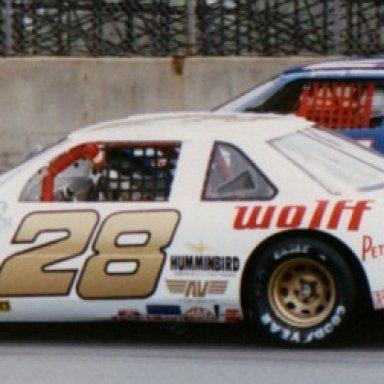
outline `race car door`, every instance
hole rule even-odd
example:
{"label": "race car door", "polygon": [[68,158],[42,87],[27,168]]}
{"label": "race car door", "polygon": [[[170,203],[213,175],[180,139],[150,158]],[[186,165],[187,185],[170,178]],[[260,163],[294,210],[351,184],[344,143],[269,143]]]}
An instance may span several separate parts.
{"label": "race car door", "polygon": [[180,150],[180,142],[97,142],[84,143],[68,147],[41,162],[34,163],[35,171],[28,175],[28,171],[21,171],[14,189],[25,177],[25,182],[16,194],[19,202],[11,209],[14,219],[9,231],[9,244],[3,252],[0,276],[0,295],[12,308],[6,319],[59,320],[86,318],[107,318],[117,313],[122,301],[128,299],[139,302],[152,296],[156,291],[164,263],[165,255],[164,250],[172,241],[180,221],[180,212],[170,207],[169,199]]}

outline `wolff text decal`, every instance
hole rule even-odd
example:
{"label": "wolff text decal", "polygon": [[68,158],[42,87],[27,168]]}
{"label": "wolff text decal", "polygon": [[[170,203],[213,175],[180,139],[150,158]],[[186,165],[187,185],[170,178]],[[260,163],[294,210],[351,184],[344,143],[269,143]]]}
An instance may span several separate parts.
{"label": "wolff text decal", "polygon": [[266,229],[274,227],[288,229],[303,227],[307,227],[311,229],[317,229],[323,227],[330,230],[342,229],[345,224],[347,230],[352,231],[358,231],[365,212],[371,210],[373,200],[363,200],[354,202],[349,200],[343,200],[335,202],[331,202],[326,200],[320,200],[316,202],[315,206],[310,208],[303,205],[290,205],[279,207],[274,205],[238,206],[233,224],[234,230],[257,229]]}

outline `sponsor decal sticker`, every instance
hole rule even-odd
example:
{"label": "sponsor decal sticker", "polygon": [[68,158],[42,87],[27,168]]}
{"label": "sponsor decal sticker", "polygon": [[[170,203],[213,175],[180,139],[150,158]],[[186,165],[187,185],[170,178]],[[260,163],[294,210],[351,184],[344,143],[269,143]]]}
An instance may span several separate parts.
{"label": "sponsor decal sticker", "polygon": [[375,244],[372,237],[367,235],[364,235],[362,239],[362,262],[367,261],[368,257],[373,259],[384,256],[384,243]]}
{"label": "sponsor decal sticker", "polygon": [[211,281],[189,280],[166,280],[166,285],[170,293],[174,294],[178,294],[182,295],[187,298],[191,297],[196,298],[204,298],[208,295],[222,295],[226,292],[228,281]]}
{"label": "sponsor decal sticker", "polygon": [[213,322],[217,321],[216,315],[213,312],[206,308],[200,307],[196,307],[188,310],[185,315],[185,320],[188,321],[193,321],[200,322],[198,321],[205,322]]}
{"label": "sponsor decal sticker", "polygon": [[376,309],[384,309],[384,290],[377,290],[379,291],[374,291],[372,295],[373,295],[373,300],[375,310]]}
{"label": "sponsor decal sticker", "polygon": [[266,229],[275,227],[289,229],[303,227],[307,227],[312,229],[325,228],[331,230],[343,229],[345,225],[347,231],[355,231],[359,230],[364,214],[372,208],[373,200],[362,200],[358,201],[344,200],[333,202],[326,200],[319,200],[312,209],[303,205],[290,205],[281,207],[260,205],[252,206],[237,206],[233,226],[234,230],[245,230]]}
{"label": "sponsor decal sticker", "polygon": [[136,310],[132,309],[121,309],[120,311],[119,309],[116,319],[118,321],[139,321],[143,318],[140,312]]}
{"label": "sponsor decal sticker", "polygon": [[240,268],[240,261],[238,257],[234,256],[226,256],[186,255],[171,255],[169,260],[170,266],[170,271],[183,272],[210,272],[233,273],[237,272]]}
{"label": "sponsor decal sticker", "polygon": [[237,308],[229,308],[225,309],[225,321],[226,323],[230,323],[232,324],[241,322],[243,319],[241,311]]}
{"label": "sponsor decal sticker", "polygon": [[0,312],[9,312],[11,311],[11,307],[10,302],[5,300],[1,300],[0,303]]}
{"label": "sponsor decal sticker", "polygon": [[180,320],[181,316],[181,310],[180,306],[174,305],[147,305],[147,314],[148,320],[153,321],[173,321]]}
{"label": "sponsor decal sticker", "polygon": [[199,254],[203,254],[207,252],[208,251],[212,251],[212,248],[208,246],[207,247],[201,239],[199,242],[200,243],[192,244],[193,243],[188,244],[188,246],[192,251],[194,253]]}

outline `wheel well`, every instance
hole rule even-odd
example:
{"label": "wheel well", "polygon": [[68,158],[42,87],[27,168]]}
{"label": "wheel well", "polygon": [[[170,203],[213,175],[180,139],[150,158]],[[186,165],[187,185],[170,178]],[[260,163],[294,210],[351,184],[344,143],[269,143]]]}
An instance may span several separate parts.
{"label": "wheel well", "polygon": [[292,231],[286,231],[272,236],[260,243],[253,251],[248,259],[244,269],[241,284],[241,303],[245,318],[249,317],[248,316],[246,297],[247,297],[246,292],[250,278],[250,274],[254,262],[260,253],[270,245],[275,242],[291,238],[296,236],[305,237],[312,239],[321,240],[334,247],[351,267],[356,282],[358,303],[357,308],[362,311],[373,311],[373,308],[368,281],[366,276],[356,256],[348,246],[332,235],[317,231],[311,230],[294,230]]}

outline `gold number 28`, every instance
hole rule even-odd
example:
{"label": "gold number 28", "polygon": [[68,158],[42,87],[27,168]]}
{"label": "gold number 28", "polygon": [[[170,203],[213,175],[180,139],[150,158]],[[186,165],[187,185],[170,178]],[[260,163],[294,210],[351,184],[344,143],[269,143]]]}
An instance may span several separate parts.
{"label": "gold number 28", "polygon": [[[172,210],[162,211],[128,211],[115,213],[105,219],[98,230],[92,248],[94,253],[85,260],[77,285],[77,293],[84,299],[109,299],[147,297],[151,295],[156,288],[165,259],[164,249],[170,244],[179,222],[179,212]],[[35,246],[9,256],[0,267],[0,296],[65,296],[70,293],[78,271],[77,269],[53,269],[53,266],[61,262],[78,257],[86,251],[98,225],[99,217],[97,212],[89,210],[61,212],[56,211],[36,212],[29,215],[23,220],[14,237],[12,244],[30,244]],[[55,239],[38,244],[41,237],[56,233]],[[119,265],[123,267],[117,273],[109,268]],[[123,238],[132,239],[128,242],[121,241]],[[61,237],[57,239],[59,233]]]}

